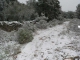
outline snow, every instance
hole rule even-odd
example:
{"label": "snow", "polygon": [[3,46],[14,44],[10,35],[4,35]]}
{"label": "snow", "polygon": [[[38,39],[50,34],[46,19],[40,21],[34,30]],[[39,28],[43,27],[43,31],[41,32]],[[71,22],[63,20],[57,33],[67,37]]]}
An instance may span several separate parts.
{"label": "snow", "polygon": [[64,35],[60,34],[60,33],[67,30],[66,27],[67,26],[69,22],[66,22],[61,25],[58,25],[54,27],[43,30],[41,30],[37,31],[36,35],[34,37],[33,41],[27,44],[23,45],[21,49],[21,53],[19,54],[18,55],[16,60],[62,60],[67,57],[73,57],[78,56],[77,52],[74,50],[67,48],[63,48],[70,43],[71,43],[72,40],[69,38],[67,32],[66,35],[62,34]]}
{"label": "snow", "polygon": [[78,25],[78,28],[80,28],[80,25]]}

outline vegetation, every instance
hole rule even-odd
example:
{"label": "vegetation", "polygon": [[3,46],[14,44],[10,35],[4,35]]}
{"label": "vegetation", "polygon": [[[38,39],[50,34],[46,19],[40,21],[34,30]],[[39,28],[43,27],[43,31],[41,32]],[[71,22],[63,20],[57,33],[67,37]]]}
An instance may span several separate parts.
{"label": "vegetation", "polygon": [[18,2],[18,0],[0,0],[0,21],[20,21],[27,20],[25,21],[31,20],[35,20],[39,15],[39,17],[43,15],[49,19],[47,21],[53,20],[54,19],[63,20],[63,18],[66,18],[71,19],[76,18],[76,17],[80,19],[80,4],[78,4],[76,11],[76,12],[71,11],[65,12],[61,10],[60,3],[58,0],[41,0],[35,1],[37,0],[31,0],[27,1],[27,4],[23,4]]}
{"label": "vegetation", "polygon": [[70,11],[66,12],[62,12],[62,17],[65,18],[71,19],[76,18],[76,12]]}
{"label": "vegetation", "polygon": [[48,25],[47,23],[48,22],[44,20],[40,20],[40,21],[36,23],[36,27],[39,29],[46,29]]}
{"label": "vegetation", "polygon": [[18,42],[21,44],[27,43],[32,41],[33,37],[33,36],[30,30],[26,29],[21,29],[18,34]]}
{"label": "vegetation", "polygon": [[50,18],[47,20],[53,20],[51,19],[57,18],[60,13],[60,8],[59,1],[57,0],[38,0],[38,2],[36,4],[36,10],[38,13],[40,17],[42,12],[46,17]]}
{"label": "vegetation", "polygon": [[[8,1],[6,0],[4,2],[1,2],[1,5],[3,3],[3,5],[1,6],[1,11],[0,11],[1,13],[0,13],[0,18],[2,18],[0,19],[1,21],[21,21],[21,20],[30,20],[32,17],[31,17],[34,14],[35,11],[34,8],[31,6],[19,3],[17,0],[13,0],[13,1],[11,0]],[[3,6],[3,5],[5,5]],[[2,0],[1,0],[2,1]],[[5,4],[4,3],[5,3]],[[35,16],[34,16],[35,17]]]}
{"label": "vegetation", "polygon": [[21,52],[20,49],[20,45],[12,44],[7,43],[6,47],[5,45],[0,45],[0,60],[17,60],[14,58],[10,56],[14,56],[20,53]]}
{"label": "vegetation", "polygon": [[48,16],[49,20],[51,20],[58,17],[60,13],[60,8],[59,1],[57,0],[52,1],[54,0],[47,1],[49,0],[40,0],[36,1],[36,0],[31,1],[33,0],[28,1],[26,5],[24,4],[19,3],[17,0],[0,0],[0,6],[1,4],[0,9],[0,13],[1,11],[0,16],[1,19],[0,20],[3,21],[3,20],[10,21],[14,21],[27,20],[31,20],[32,18],[32,20],[36,18],[39,14],[40,17],[42,12],[47,18]]}
{"label": "vegetation", "polygon": [[[61,10],[60,3],[58,0],[37,0],[39,1],[34,0],[30,0],[26,3],[28,4],[23,4],[18,2],[18,0],[0,0],[0,21],[23,21],[23,23],[25,19],[25,22],[27,22],[26,24],[24,23],[23,26],[24,24],[23,28],[18,30],[18,40],[19,44],[23,44],[31,42],[33,38],[33,36],[32,32],[34,32],[38,29],[46,29],[48,27],[52,27],[56,25],[62,24],[64,21],[64,20],[68,20],[68,19],[70,20],[74,18],[76,18],[80,19],[80,4],[78,4],[76,11],[76,12],[71,11],[65,12]],[[11,60],[7,58],[10,56],[15,55],[21,52],[19,50],[20,47],[17,47],[16,49],[15,45],[13,46],[14,45],[9,46],[11,45],[7,46],[6,49],[4,46],[3,49],[0,45],[1,50],[0,51],[0,60]],[[72,25],[70,21],[70,23],[71,25],[69,26],[71,29],[72,30],[76,30],[72,28],[74,28],[74,26],[72,26],[73,24]],[[60,33],[61,34],[66,35],[64,34],[68,32],[66,32],[62,31],[64,32]],[[78,23],[78,20],[77,19],[73,19],[76,20]],[[14,29],[15,29],[15,27],[11,27]],[[10,23],[10,27],[14,24],[11,25]],[[80,31],[80,30],[77,29],[77,31]],[[8,28],[8,26],[5,27]],[[10,30],[12,28],[8,29]],[[0,24],[3,25],[5,24]],[[78,24],[77,22],[76,24]],[[77,28],[77,25],[76,26]]]}
{"label": "vegetation", "polygon": [[79,18],[80,20],[80,4],[78,4],[76,12],[78,20]]}

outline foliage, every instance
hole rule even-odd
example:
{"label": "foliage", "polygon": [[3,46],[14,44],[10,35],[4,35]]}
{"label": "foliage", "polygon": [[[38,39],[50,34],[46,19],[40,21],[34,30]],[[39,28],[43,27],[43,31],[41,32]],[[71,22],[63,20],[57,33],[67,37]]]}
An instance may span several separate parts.
{"label": "foliage", "polygon": [[78,20],[79,18],[80,20],[80,4],[78,4],[76,12]]}
{"label": "foliage", "polygon": [[74,17],[74,12],[70,11],[66,12],[68,13],[68,18],[73,19]]}
{"label": "foliage", "polygon": [[34,21],[25,21],[23,25],[24,30],[26,27],[29,31],[34,32],[37,30],[36,25],[32,22]]}
{"label": "foliage", "polygon": [[48,22],[44,20],[40,20],[40,21],[36,23],[36,27],[39,29],[46,29],[48,25],[47,23]]}
{"label": "foliage", "polygon": [[76,13],[72,11],[67,11],[69,12],[62,12],[62,17],[65,18],[71,19],[76,18]]}
{"label": "foliage", "polygon": [[57,18],[58,20],[62,21],[64,18],[61,13]]}
{"label": "foliage", "polygon": [[48,27],[51,27],[62,24],[64,21],[65,20],[61,20],[53,19],[54,20],[50,21],[49,20]]}
{"label": "foliage", "polygon": [[21,44],[27,43],[32,41],[33,37],[33,36],[30,30],[26,29],[21,29],[18,34],[18,42]]}
{"label": "foliage", "polygon": [[13,42],[14,43],[10,43],[12,44],[6,42],[6,45],[2,45],[4,44],[0,45],[0,60],[15,60],[17,59],[11,56],[14,56],[18,54],[21,53],[20,49],[20,45]]}
{"label": "foliage", "polygon": [[5,3],[4,7],[3,5],[1,6],[5,8],[1,11],[0,12],[1,12],[0,15],[0,20],[3,21],[3,20],[6,21],[15,21],[28,20],[35,19],[36,15],[35,14],[35,8],[34,10],[33,6],[29,6],[24,4],[19,3],[17,0],[6,0],[3,4]]}
{"label": "foliage", "polygon": [[59,1],[57,0],[38,0],[38,2],[36,4],[36,10],[38,13],[40,17],[42,12],[44,14],[46,14],[44,15],[50,19],[48,20],[51,20],[55,18],[57,18],[60,13],[60,8]]}
{"label": "foliage", "polygon": [[12,4],[16,1],[17,3],[17,0],[4,0],[0,0],[0,19],[1,21],[4,20],[4,15],[5,15],[3,11],[5,8],[8,8],[9,4]]}

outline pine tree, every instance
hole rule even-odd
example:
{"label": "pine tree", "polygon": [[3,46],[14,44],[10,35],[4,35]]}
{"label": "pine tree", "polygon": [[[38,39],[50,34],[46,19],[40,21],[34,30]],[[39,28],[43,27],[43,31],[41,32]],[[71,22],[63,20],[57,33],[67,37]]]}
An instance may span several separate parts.
{"label": "pine tree", "polygon": [[60,8],[59,1],[57,0],[37,0],[39,1],[35,4],[37,5],[36,9],[40,17],[42,12],[43,13],[44,13],[47,18],[48,16],[49,20],[51,20],[55,18],[57,18],[60,13]]}
{"label": "pine tree", "polygon": [[5,20],[5,15],[4,10],[9,7],[9,6],[14,4],[15,1],[17,2],[17,0],[4,0],[0,0],[0,21],[1,21]]}
{"label": "pine tree", "polygon": [[78,20],[79,18],[80,20],[80,4],[78,4],[76,12]]}

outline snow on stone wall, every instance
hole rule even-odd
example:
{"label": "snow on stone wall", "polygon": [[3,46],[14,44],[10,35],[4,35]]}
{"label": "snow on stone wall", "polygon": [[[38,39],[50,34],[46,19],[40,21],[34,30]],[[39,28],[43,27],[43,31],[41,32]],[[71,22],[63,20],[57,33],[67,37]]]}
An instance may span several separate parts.
{"label": "snow on stone wall", "polygon": [[2,30],[10,32],[14,30],[19,30],[17,29],[23,25],[19,22],[15,21],[10,22],[6,21],[0,21],[0,29],[2,29]]}

